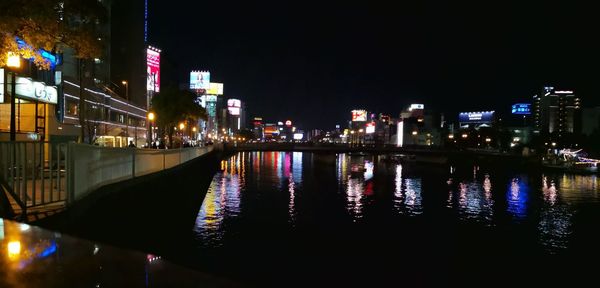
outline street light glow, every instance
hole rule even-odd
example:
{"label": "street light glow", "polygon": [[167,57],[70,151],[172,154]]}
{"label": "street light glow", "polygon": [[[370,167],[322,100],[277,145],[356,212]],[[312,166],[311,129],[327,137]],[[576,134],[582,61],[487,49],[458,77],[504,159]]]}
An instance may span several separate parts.
{"label": "street light glow", "polygon": [[179,129],[182,130],[185,128],[185,124],[184,123],[180,123],[179,125]]}
{"label": "street light glow", "polygon": [[127,85],[128,83],[128,82],[124,80],[121,82],[123,85]]}
{"label": "street light glow", "polygon": [[155,114],[153,112],[149,112],[148,114],[148,118],[151,122],[152,121],[155,119]]}
{"label": "street light glow", "polygon": [[20,68],[21,65],[20,56],[14,53],[10,52],[8,52],[7,59],[7,66],[13,68]]}

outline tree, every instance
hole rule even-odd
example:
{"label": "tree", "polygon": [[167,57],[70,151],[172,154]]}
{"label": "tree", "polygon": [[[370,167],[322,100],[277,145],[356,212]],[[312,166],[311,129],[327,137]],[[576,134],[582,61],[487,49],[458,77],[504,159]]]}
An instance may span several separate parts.
{"label": "tree", "polygon": [[[54,53],[59,53],[67,47],[72,48],[79,63],[80,83],[79,120],[81,127],[80,134],[80,141],[83,142],[85,138],[86,122],[86,105],[81,75],[83,71],[83,61],[101,56],[102,47],[100,39],[96,35],[98,25],[106,22],[108,13],[102,3],[96,0],[11,0],[0,3],[0,67],[5,66],[7,59],[6,55],[10,52],[32,60],[39,69],[48,70],[51,63],[42,56],[42,49]],[[89,136],[90,143],[93,136]],[[18,38],[21,43],[17,42]]]}
{"label": "tree", "polygon": [[[77,57],[83,59],[91,59],[97,57],[101,54],[101,46],[95,34],[97,24],[106,22],[107,16],[107,11],[98,0],[11,0],[0,3],[0,56],[0,67],[5,65],[7,52],[16,53],[27,59],[33,58],[34,63],[41,69],[50,69],[50,63],[42,57],[40,49],[56,53],[67,47],[73,48]],[[19,45],[16,41],[17,37],[24,41],[25,45]]]}
{"label": "tree", "polygon": [[167,134],[169,141],[169,146],[173,147],[173,136],[174,128],[181,122],[196,121],[199,119],[206,119],[206,111],[197,101],[197,96],[192,92],[171,87],[163,87],[160,93],[154,94],[151,105],[152,109],[156,115],[156,121],[161,130]]}

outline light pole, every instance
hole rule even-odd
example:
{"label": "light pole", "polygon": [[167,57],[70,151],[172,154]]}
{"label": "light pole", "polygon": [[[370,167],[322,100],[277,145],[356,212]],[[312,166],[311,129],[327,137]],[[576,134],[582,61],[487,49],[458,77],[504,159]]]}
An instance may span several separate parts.
{"label": "light pole", "polygon": [[129,113],[129,103],[128,90],[129,92],[128,85],[128,81],[123,80],[122,83],[126,88],[126,98],[127,102],[126,115],[126,142],[129,143],[128,131]]}
{"label": "light pole", "polygon": [[9,52],[7,56],[8,57],[7,62],[7,67],[11,68],[12,75],[11,86],[11,98],[10,109],[11,113],[10,124],[10,141],[16,141],[16,118],[15,113],[16,113],[15,109],[16,97],[16,81],[17,73],[16,69],[20,68],[21,65],[20,56],[14,53]]}
{"label": "light pole", "polygon": [[183,146],[184,136],[185,138],[185,133],[184,128],[185,130],[185,125],[182,121],[179,125],[179,129],[181,133],[181,142],[183,143],[181,143]]}
{"label": "light pole", "polygon": [[149,135],[147,136],[148,142],[148,147],[151,147],[151,145],[153,142],[153,132],[154,134],[153,127],[153,122],[155,118],[155,114],[153,112],[149,112],[147,117],[149,121],[148,126],[151,129],[148,129],[148,131]]}

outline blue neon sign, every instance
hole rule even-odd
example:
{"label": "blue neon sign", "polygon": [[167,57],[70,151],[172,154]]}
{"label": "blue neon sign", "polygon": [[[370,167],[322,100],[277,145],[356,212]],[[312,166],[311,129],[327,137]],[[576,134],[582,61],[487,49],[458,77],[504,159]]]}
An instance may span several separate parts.
{"label": "blue neon sign", "polygon": [[521,115],[530,115],[531,113],[531,104],[527,103],[519,103],[512,105],[512,111],[511,109],[512,114]]}
{"label": "blue neon sign", "polygon": [[[47,61],[49,62],[51,67],[54,68],[57,64],[61,64],[59,62],[59,58],[54,54],[50,52],[40,48],[39,52],[42,57]],[[20,49],[23,48],[30,48],[30,47],[24,40],[17,38],[16,41]],[[33,59],[34,58],[30,58],[29,60]]]}

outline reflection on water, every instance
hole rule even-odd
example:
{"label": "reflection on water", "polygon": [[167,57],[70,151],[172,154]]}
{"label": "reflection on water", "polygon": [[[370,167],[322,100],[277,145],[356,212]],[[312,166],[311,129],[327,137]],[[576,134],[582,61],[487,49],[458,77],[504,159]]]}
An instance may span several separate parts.
{"label": "reflection on water", "polygon": [[458,183],[455,190],[453,178],[447,181],[450,188],[447,201],[446,207],[452,209],[457,212],[458,218],[464,220],[472,220],[477,222],[481,222],[488,226],[492,224],[494,213],[493,207],[494,205],[494,201],[492,197],[492,185],[489,174],[485,174],[482,181],[478,180],[476,172],[479,168],[474,168],[474,178],[469,180],[464,180]]}
{"label": "reflection on water", "polygon": [[[297,152],[247,152],[237,154],[222,162],[220,171],[214,178],[197,218],[196,231],[205,244],[211,246],[221,246],[227,233],[235,232],[236,226],[223,225],[230,219],[249,217],[258,211],[257,205],[266,201],[274,206],[265,211],[262,205],[259,212],[279,217],[279,209],[287,211],[287,226],[293,228],[297,226],[299,217],[306,213],[311,220],[320,199],[337,199],[326,207],[327,213],[339,213],[340,209],[354,222],[366,220],[371,215],[370,211],[386,212],[377,215],[394,215],[400,217],[421,217],[425,214],[436,221],[454,221],[458,223],[470,223],[493,230],[499,225],[520,228],[514,231],[538,231],[534,240],[547,252],[556,253],[569,248],[574,228],[573,222],[578,206],[585,203],[600,205],[599,180],[596,175],[555,175],[549,174],[535,176],[496,170],[492,167],[475,166],[463,167],[459,166],[441,167],[436,170],[420,169],[418,164],[393,161],[382,161],[380,157],[370,155],[338,154],[330,166],[326,156],[315,162],[313,154]],[[452,216],[448,219],[441,215],[430,214],[448,210]],[[328,179],[337,182],[337,189],[323,183]],[[297,205],[301,199],[312,199],[301,206]],[[310,193],[311,197],[304,198],[305,193]],[[303,191],[308,187],[315,191]]]}
{"label": "reflection on water", "polygon": [[527,210],[529,187],[525,182],[517,178],[513,178],[509,184],[509,186],[507,194],[508,212],[514,216],[515,218],[520,220],[526,218],[527,214]]}

